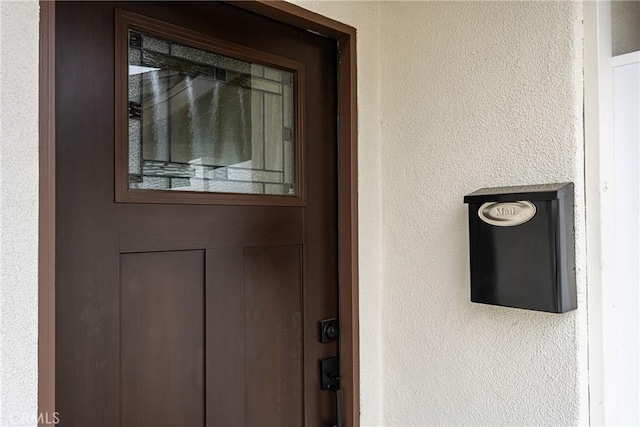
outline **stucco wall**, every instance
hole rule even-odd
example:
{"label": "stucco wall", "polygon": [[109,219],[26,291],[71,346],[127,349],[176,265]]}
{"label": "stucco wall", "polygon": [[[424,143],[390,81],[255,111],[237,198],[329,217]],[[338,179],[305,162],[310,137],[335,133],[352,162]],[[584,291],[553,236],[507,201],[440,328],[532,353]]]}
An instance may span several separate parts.
{"label": "stucco wall", "polygon": [[[381,37],[383,216],[384,255],[383,334],[385,425],[572,425],[588,423],[586,343],[585,265],[582,111],[582,10],[579,2],[392,2],[381,5],[384,18]],[[579,310],[563,316],[470,303],[467,210],[461,199],[465,194],[482,187],[556,182],[573,181],[576,185],[576,233]]]}
{"label": "stucco wall", "polygon": [[36,426],[37,398],[37,265],[38,195],[38,79],[38,3],[34,1],[22,1],[18,2],[0,1],[0,229],[0,427]]}

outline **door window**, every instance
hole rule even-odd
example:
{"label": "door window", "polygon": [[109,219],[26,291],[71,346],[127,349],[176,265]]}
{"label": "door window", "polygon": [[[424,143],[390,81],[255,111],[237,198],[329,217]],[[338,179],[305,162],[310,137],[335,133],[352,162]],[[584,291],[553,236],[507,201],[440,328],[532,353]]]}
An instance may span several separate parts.
{"label": "door window", "polygon": [[[126,153],[126,164],[121,167],[118,186],[126,186],[124,194],[154,198],[158,192],[165,192],[163,200],[180,203],[180,193],[223,193],[279,196],[283,204],[288,204],[286,198],[301,201],[300,169],[301,155],[296,109],[299,81],[299,71],[294,64],[271,63],[262,58],[252,61],[247,52],[239,52],[236,57],[228,55],[229,44],[217,50],[215,40],[205,40],[192,36],[195,42],[190,44],[189,36],[167,37],[141,27],[126,26],[126,65],[120,72],[126,71],[121,90],[126,93],[126,124],[121,132],[120,149]],[[210,201],[216,203],[215,195]]]}

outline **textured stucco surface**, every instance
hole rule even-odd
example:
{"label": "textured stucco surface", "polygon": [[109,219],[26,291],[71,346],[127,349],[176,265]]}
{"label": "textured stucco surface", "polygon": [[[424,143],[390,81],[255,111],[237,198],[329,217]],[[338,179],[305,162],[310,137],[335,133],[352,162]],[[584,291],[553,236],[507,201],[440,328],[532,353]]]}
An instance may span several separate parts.
{"label": "textured stucco surface", "polygon": [[34,1],[22,1],[18,2],[0,1],[0,326],[0,426],[36,426],[37,416],[37,241],[38,219],[38,79],[38,3]]}
{"label": "textured stucco surface", "polygon": [[[385,424],[394,426],[425,425],[582,425],[588,423],[586,337],[584,206],[582,118],[582,4],[575,2],[393,2],[381,4],[384,23],[381,36],[382,134],[384,278],[383,291],[383,352]],[[467,213],[462,197],[480,187],[571,181],[576,183],[577,274],[580,309],[564,316],[470,303]]]}
{"label": "textured stucco surface", "polygon": [[611,8],[612,42],[613,56],[620,55],[640,50],[640,0],[635,0],[631,1],[611,1]]}

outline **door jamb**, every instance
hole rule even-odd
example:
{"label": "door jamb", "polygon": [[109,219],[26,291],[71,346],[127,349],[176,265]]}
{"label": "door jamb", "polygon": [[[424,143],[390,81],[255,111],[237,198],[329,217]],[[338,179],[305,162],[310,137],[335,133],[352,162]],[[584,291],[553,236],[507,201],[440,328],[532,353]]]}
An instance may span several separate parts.
{"label": "door jamb", "polygon": [[[344,399],[344,420],[346,426],[356,427],[360,426],[359,383],[358,239],[357,174],[357,94],[356,29],[284,1],[231,1],[236,6],[293,26],[323,35],[336,41],[338,54],[338,222],[339,307],[340,325],[339,353],[341,365],[341,382]],[[40,0],[39,77],[39,255],[38,368],[38,396],[39,426],[44,426],[55,414],[55,141],[55,2],[50,0]]]}

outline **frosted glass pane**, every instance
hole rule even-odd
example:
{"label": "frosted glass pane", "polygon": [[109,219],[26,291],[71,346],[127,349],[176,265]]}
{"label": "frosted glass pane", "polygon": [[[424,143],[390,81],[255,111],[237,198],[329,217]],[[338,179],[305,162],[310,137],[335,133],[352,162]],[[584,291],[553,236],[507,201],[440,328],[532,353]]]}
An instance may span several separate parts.
{"label": "frosted glass pane", "polygon": [[141,136],[140,121],[134,118],[129,118],[129,173],[133,175],[141,175],[141,155],[140,151],[141,141]]}
{"label": "frosted glass pane", "polygon": [[295,159],[294,146],[293,73],[247,62],[166,40],[131,31],[129,53],[129,137],[130,143],[129,154],[130,188],[184,191],[294,195]]}
{"label": "frosted glass pane", "polygon": [[283,170],[283,114],[282,97],[280,96],[265,93],[265,159],[266,169],[271,170]]}
{"label": "frosted glass pane", "polygon": [[278,70],[272,68],[266,67],[264,69],[264,77],[268,79],[279,81],[282,81],[282,71]]}
{"label": "frosted glass pane", "polygon": [[170,43],[167,41],[148,36],[144,36],[142,40],[142,46],[145,50],[149,50],[169,54],[170,52]]}

